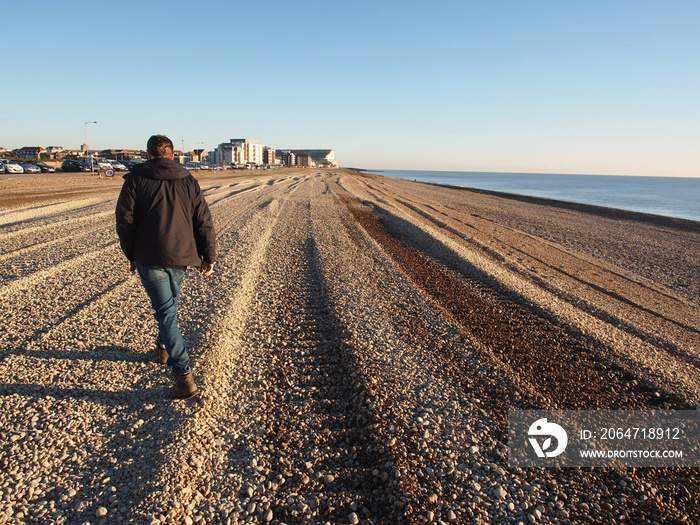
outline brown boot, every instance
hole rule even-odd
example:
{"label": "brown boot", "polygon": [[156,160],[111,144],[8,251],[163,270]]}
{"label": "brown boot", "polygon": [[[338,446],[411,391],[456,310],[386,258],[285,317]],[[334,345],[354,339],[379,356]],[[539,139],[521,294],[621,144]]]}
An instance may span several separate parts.
{"label": "brown boot", "polygon": [[186,399],[196,394],[198,390],[193,380],[192,372],[190,372],[185,375],[181,375],[174,373],[172,374],[175,381],[175,385],[172,391],[172,395],[173,399]]}
{"label": "brown boot", "polygon": [[157,361],[161,364],[166,364],[169,356],[167,350],[164,345],[161,341],[157,340],[156,343]]}

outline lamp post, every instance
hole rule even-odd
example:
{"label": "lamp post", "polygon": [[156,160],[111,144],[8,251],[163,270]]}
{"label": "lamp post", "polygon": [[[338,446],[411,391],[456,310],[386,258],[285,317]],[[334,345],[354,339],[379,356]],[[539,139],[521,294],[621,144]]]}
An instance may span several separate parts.
{"label": "lamp post", "polygon": [[90,158],[91,170],[91,174],[94,174],[93,166],[92,157],[90,154],[88,143],[87,132],[87,125],[92,123],[96,124],[99,122],[95,121],[87,121],[84,123],[85,133],[85,141],[86,151],[87,153]]}

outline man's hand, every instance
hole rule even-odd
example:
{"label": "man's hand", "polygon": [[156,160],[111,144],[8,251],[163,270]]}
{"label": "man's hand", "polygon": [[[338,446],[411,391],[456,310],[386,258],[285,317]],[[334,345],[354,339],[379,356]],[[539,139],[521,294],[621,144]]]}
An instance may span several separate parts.
{"label": "man's hand", "polygon": [[206,277],[210,276],[213,273],[214,263],[210,263],[205,261],[202,261],[202,265],[198,268],[201,273]]}

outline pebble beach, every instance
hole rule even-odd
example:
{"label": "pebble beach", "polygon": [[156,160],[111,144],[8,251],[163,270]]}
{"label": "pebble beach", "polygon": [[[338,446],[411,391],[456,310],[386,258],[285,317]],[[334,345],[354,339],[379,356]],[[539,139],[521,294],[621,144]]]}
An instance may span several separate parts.
{"label": "pebble beach", "polygon": [[0,524],[214,524],[700,523],[700,489],[698,468],[510,468],[507,461],[507,411],[514,409],[698,409],[700,399],[700,223],[596,207],[406,181],[347,169],[287,169],[274,171],[196,173],[216,224],[218,252],[214,274],[206,279],[191,268],[183,283],[179,314],[200,394],[186,401],[170,400],[170,372],[155,360],[156,325],[145,293],[121,252],[113,223],[121,181],[69,174],[0,177]]}

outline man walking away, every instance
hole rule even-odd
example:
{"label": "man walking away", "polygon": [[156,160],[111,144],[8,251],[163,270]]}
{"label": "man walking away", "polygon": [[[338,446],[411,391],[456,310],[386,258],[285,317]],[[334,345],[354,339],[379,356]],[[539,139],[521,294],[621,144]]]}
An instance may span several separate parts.
{"label": "man walking away", "polygon": [[187,266],[197,267],[206,277],[213,272],[215,256],[215,233],[212,218],[197,181],[185,168],[173,160],[174,150],[172,141],[164,135],[154,135],[147,142],[148,161],[137,165],[126,175],[116,208],[116,226],[122,250],[131,263],[131,271],[137,271],[154,308],[159,331],[156,347],[158,360],[171,368],[175,384],[172,394],[175,399],[187,398],[197,393],[197,388],[193,380],[189,357],[177,321],[177,310],[179,291]]}

